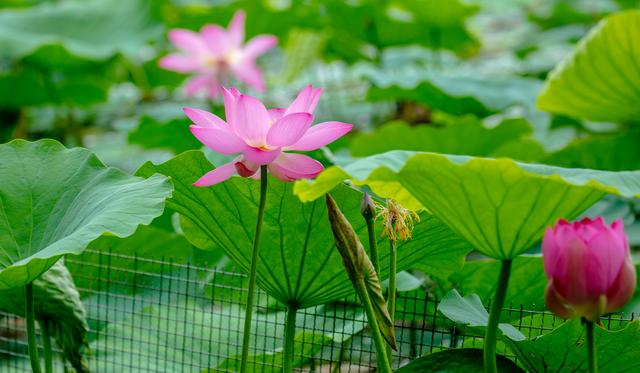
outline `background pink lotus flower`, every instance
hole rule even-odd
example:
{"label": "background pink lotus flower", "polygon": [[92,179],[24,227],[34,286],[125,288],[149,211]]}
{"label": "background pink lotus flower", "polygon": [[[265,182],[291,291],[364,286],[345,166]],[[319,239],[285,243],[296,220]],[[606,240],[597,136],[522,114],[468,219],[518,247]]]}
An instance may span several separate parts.
{"label": "background pink lotus flower", "polygon": [[256,90],[261,92],[265,89],[262,73],[255,63],[256,58],[275,46],[277,42],[277,37],[270,35],[259,35],[244,44],[245,13],[240,10],[235,13],[227,29],[217,25],[204,25],[199,34],[190,30],[180,29],[174,29],[169,32],[169,38],[173,45],[179,49],[181,53],[168,55],[159,61],[159,67],[183,73],[191,73],[195,75],[187,84],[186,89],[187,95],[192,95],[201,90],[208,90],[209,96],[216,97],[221,91],[222,86],[229,83],[229,78],[232,76]]}
{"label": "background pink lotus flower", "polygon": [[194,185],[199,186],[210,186],[221,182],[236,174],[245,177],[259,178],[258,170],[261,165],[268,165],[268,171],[280,180],[287,181],[314,177],[323,170],[322,164],[307,156],[285,151],[308,151],[320,148],[338,139],[353,128],[352,124],[332,121],[311,125],[314,119],[313,112],[322,93],[321,89],[309,85],[301,91],[288,108],[276,108],[267,110],[261,101],[251,96],[243,94],[233,88],[229,90],[223,88],[226,122],[212,113],[197,109],[185,108],[185,113],[194,123],[190,128],[194,136],[206,146],[216,152],[225,155],[242,154],[233,161],[220,166],[201,177]]}
{"label": "background pink lotus flower", "polygon": [[636,271],[631,258],[629,247],[622,221],[617,219],[609,228],[601,216],[593,220],[587,218],[571,224],[562,219],[552,228],[547,228],[542,245],[545,272],[549,280],[545,295],[545,302],[551,311],[564,318],[581,316],[596,323],[602,314],[616,310],[627,302],[633,295],[636,285]]}

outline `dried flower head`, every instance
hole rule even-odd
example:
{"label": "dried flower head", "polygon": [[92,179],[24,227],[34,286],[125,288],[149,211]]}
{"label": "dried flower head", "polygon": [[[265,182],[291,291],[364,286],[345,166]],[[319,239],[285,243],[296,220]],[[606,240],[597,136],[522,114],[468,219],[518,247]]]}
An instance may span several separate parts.
{"label": "dried flower head", "polygon": [[386,207],[376,202],[378,211],[377,218],[382,218],[384,227],[382,234],[383,236],[387,236],[390,240],[395,241],[399,239],[403,241],[411,238],[411,234],[415,223],[420,221],[419,215],[413,211],[405,208],[395,201],[388,198]]}

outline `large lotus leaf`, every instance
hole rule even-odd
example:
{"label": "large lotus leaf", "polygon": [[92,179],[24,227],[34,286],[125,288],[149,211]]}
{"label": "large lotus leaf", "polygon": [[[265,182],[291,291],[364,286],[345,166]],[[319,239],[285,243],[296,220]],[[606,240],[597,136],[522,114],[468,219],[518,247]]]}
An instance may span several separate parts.
{"label": "large lotus leaf", "polygon": [[83,74],[57,74],[55,80],[45,76],[38,70],[31,68],[25,68],[6,73],[0,73],[0,107],[20,108],[24,106],[44,105],[45,104],[85,106],[106,100],[108,87],[111,82],[95,74],[91,75]]}
{"label": "large lotus leaf", "polygon": [[[412,361],[394,372],[400,373],[410,373],[414,372],[433,373],[449,373],[472,372],[480,372],[484,370],[483,355],[482,349],[462,348],[464,349],[454,349],[439,351],[425,355]],[[516,363],[503,356],[497,354],[497,364],[499,372],[510,373],[517,373],[524,372]]]}
{"label": "large lotus leaf", "polygon": [[143,116],[140,120],[137,128],[133,131],[129,133],[128,138],[129,143],[138,144],[147,149],[168,149],[177,154],[187,150],[202,148],[202,144],[193,136],[178,136],[176,134],[186,131],[188,127],[192,122],[186,117],[182,117],[165,121],[157,120],[150,116]]}
{"label": "large lotus leaf", "polygon": [[[465,25],[465,21],[479,10],[479,6],[468,4],[459,0],[449,1],[445,7],[438,0],[390,0],[382,2],[368,2],[350,3],[339,0],[327,1],[329,13],[332,19],[345,35],[340,35],[338,39],[349,40],[349,36],[359,38],[380,48],[401,45],[421,44],[426,47],[438,50],[445,49],[453,51],[461,55],[469,56],[476,52],[480,43],[473,34],[468,31]],[[410,15],[407,17],[397,17],[398,12]]]}
{"label": "large lotus leaf", "polygon": [[614,135],[595,135],[577,139],[564,148],[553,153],[543,160],[544,163],[567,167],[573,167],[599,169],[616,171],[623,170],[635,170],[640,169],[640,133],[639,129],[635,127],[629,131]]}
{"label": "large lotus leaf", "polygon": [[[532,340],[517,341],[509,344],[525,366],[529,367],[529,371],[544,372],[588,372],[586,336],[585,327],[578,318],[567,322],[552,332],[538,337]],[[595,339],[599,370],[603,372],[630,372],[637,371],[640,366],[640,322],[634,321],[621,330],[609,331],[597,326],[595,328]]]}
{"label": "large lotus leaf", "polygon": [[[541,146],[528,138],[533,131],[530,125],[525,119],[511,119],[505,120],[499,125],[493,128],[486,128],[481,121],[473,117],[464,117],[456,120],[451,124],[441,128],[427,125],[410,126],[401,121],[388,123],[378,128],[373,133],[360,133],[353,138],[350,148],[352,156],[362,157],[393,150],[402,150],[425,151],[450,154],[460,154],[476,156],[491,156],[497,153],[503,156],[526,156],[527,159],[538,158],[544,151]],[[524,152],[522,147],[527,147]]]}
{"label": "large lotus leaf", "polygon": [[152,22],[149,6],[150,2],[146,0],[119,1],[115,0],[89,1],[76,0],[64,2],[60,4],[54,3],[43,4],[26,9],[0,11],[0,56],[15,59],[22,58],[35,52],[42,47],[53,46],[61,46],[73,56],[95,60],[105,60],[118,53],[129,54],[138,53],[140,48],[150,39],[158,37],[161,31],[160,26]]}
{"label": "large lotus leaf", "polygon": [[121,237],[131,235],[139,224],[148,224],[163,211],[165,199],[171,195],[172,188],[168,178],[158,176],[145,180],[128,175],[114,168],[107,168],[88,150],[81,148],[68,149],[54,140],[42,140],[35,142],[16,140],[0,146],[0,239],[0,289],[22,286],[34,280],[49,268],[62,256],[68,254],[80,254],[89,243],[106,232]]}
{"label": "large lotus leaf", "polygon": [[433,71],[422,68],[373,68],[363,69],[363,75],[372,81],[373,86],[369,92],[369,99],[378,101],[399,100],[408,100],[422,103],[432,108],[453,114],[462,114],[471,113],[481,116],[486,116],[513,106],[531,107],[542,83],[536,79],[517,77],[485,76],[473,75],[466,73],[462,75],[456,71]]}
{"label": "large lotus leaf", "polygon": [[[339,299],[351,293],[352,289],[343,268],[328,221],[325,204],[321,201],[302,203],[292,192],[292,184],[270,179],[269,183],[259,258],[257,278],[259,286],[284,304],[295,303],[301,307],[308,307]],[[200,151],[188,151],[161,165],[145,164],[137,173],[148,177],[157,172],[172,177],[176,185],[174,195],[166,204],[190,222],[183,228],[188,239],[195,238],[192,243],[208,248],[221,248],[246,272],[249,268],[259,194],[259,183],[252,179],[235,178],[208,189],[191,186],[200,176],[213,168]],[[447,276],[461,267],[465,255],[471,248],[437,219],[427,214],[422,214],[420,223],[416,225],[412,240],[398,246],[398,270],[414,268]],[[362,193],[345,186],[341,186],[332,191],[332,195],[361,238],[366,243],[366,225],[358,210]],[[388,241],[380,240],[379,245],[383,274],[388,271]]]}
{"label": "large lotus leaf", "polygon": [[560,218],[573,219],[608,193],[630,198],[640,198],[640,171],[611,172],[586,169],[574,169],[535,164],[518,163],[508,159],[495,159],[401,151],[393,151],[361,159],[342,168],[334,166],[319,175],[314,182],[301,181],[296,184],[296,192],[305,202],[317,198],[346,179],[351,179],[357,184],[368,184],[380,196],[393,198],[425,207],[484,254],[497,259],[512,259],[529,249],[541,239],[544,229]]}
{"label": "large lotus leaf", "polygon": [[601,21],[579,44],[576,48],[549,76],[537,102],[539,109],[575,117],[598,121],[629,122],[638,122],[640,117],[640,10],[629,10],[611,16]]}
{"label": "large lotus leaf", "polygon": [[[546,279],[543,269],[541,256],[520,256],[513,261],[512,268],[506,299],[515,307],[523,306],[528,309],[541,309],[544,304],[544,291],[546,284]],[[500,269],[500,262],[492,259],[480,260],[467,261],[462,270],[455,273],[449,278],[451,284],[463,294],[477,294],[486,305],[495,295],[495,289]],[[513,313],[512,318],[518,318],[519,314]]]}

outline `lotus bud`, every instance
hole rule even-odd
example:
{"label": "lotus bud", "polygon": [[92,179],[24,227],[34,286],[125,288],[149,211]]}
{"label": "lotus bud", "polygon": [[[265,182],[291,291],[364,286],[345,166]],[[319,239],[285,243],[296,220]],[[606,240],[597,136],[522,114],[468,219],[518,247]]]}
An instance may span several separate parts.
{"label": "lotus bud", "polygon": [[376,212],[376,206],[373,200],[370,195],[366,192],[365,192],[363,197],[361,203],[360,211],[365,220],[370,220],[375,218]]}
{"label": "lotus bud", "polygon": [[631,258],[629,246],[622,221],[617,220],[609,227],[601,216],[593,220],[588,218],[572,223],[561,220],[553,227],[546,230],[542,244],[542,249],[544,260],[544,270],[549,281],[545,292],[545,302],[551,311],[563,318],[582,317],[597,323],[602,315],[616,310],[628,302],[634,293],[636,286],[636,271]]}
{"label": "lotus bud", "polygon": [[[374,309],[375,317],[383,337],[392,348],[397,350],[393,323],[387,309],[386,303],[382,294],[379,278],[358,236],[331,196],[327,193],[326,200],[328,215],[336,245],[340,254],[347,273],[354,287],[359,292],[366,291],[371,299]],[[364,285],[364,289],[360,288]]]}

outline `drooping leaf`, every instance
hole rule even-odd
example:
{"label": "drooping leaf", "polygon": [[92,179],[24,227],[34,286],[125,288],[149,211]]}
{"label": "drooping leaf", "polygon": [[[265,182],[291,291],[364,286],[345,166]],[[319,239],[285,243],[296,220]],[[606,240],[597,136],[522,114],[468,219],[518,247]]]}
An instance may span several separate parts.
{"label": "drooping leaf", "polygon": [[13,59],[18,59],[33,53],[44,46],[60,46],[72,56],[93,60],[105,60],[119,53],[126,54],[135,54],[150,39],[158,37],[161,31],[160,25],[152,23],[149,7],[151,3],[145,0],[134,0],[123,2],[110,0],[89,2],[77,0],[60,4],[48,3],[21,10],[5,10],[0,12],[0,43],[3,47],[0,51],[0,56]]}
{"label": "drooping leaf", "polygon": [[[44,274],[33,282],[35,318],[39,321],[41,328],[47,328],[49,333],[63,352],[62,356],[65,362],[69,362],[74,368],[76,372],[88,372],[87,363],[83,355],[84,349],[87,342],[86,336],[89,330],[86,318],[86,313],[73,279],[70,273],[65,266],[62,261],[58,261]],[[20,287],[0,291],[0,310],[24,317],[25,307],[24,289]]]}
{"label": "drooping leaf", "polygon": [[146,180],[128,175],[114,168],[107,168],[88,150],[81,148],[68,149],[54,140],[42,140],[35,142],[16,140],[0,146],[0,249],[0,289],[22,286],[34,280],[49,268],[61,257],[67,254],[80,254],[91,241],[106,233],[121,237],[125,237],[133,233],[139,224],[148,224],[163,211],[165,198],[171,195],[172,188],[168,178],[156,176]]}
{"label": "drooping leaf", "polygon": [[555,222],[558,218],[573,219],[608,193],[630,198],[640,198],[640,171],[613,172],[584,169],[573,169],[534,164],[518,163],[508,159],[494,159],[430,153],[417,153],[405,151],[393,151],[355,161],[344,167],[331,167],[317,177],[314,182],[302,181],[296,182],[295,191],[304,201],[314,200],[347,178],[358,184],[367,184],[380,196],[393,198],[406,205],[425,207],[484,254],[497,259],[512,259],[528,250],[541,239],[544,229]]}
{"label": "drooping leaf", "polygon": [[[326,208],[322,202],[302,203],[292,192],[292,184],[270,179],[269,183],[259,258],[257,279],[258,285],[283,304],[295,302],[302,308],[316,305],[339,299],[351,293],[352,289],[342,266],[326,216]],[[191,222],[183,228],[186,238],[203,249],[221,248],[246,272],[249,268],[259,193],[259,183],[251,179],[235,178],[209,188],[192,187],[193,182],[213,168],[200,151],[188,151],[159,166],[147,163],[137,173],[148,177],[157,172],[172,177],[175,184],[174,196],[166,204]],[[438,220],[427,214],[423,214],[413,233],[413,239],[398,246],[398,270],[414,268],[430,273],[438,273],[447,276],[462,266],[464,256],[472,249]],[[362,193],[342,185],[331,193],[362,239],[366,243],[366,224],[359,211]],[[388,241],[379,241],[383,278],[388,271]]]}
{"label": "drooping leaf", "polygon": [[[414,372],[449,373],[474,372],[480,372],[484,370],[483,353],[481,349],[464,348],[462,349],[453,349],[440,351],[425,355],[394,371],[398,373],[410,373]],[[512,373],[525,372],[512,361],[500,355],[497,355],[497,366],[499,372]]]}
{"label": "drooping leaf", "polygon": [[[585,326],[577,318],[567,322],[552,332],[530,340],[516,341],[513,348],[517,350],[519,358],[526,359],[526,365],[533,367],[537,371],[570,372],[586,372],[588,368]],[[595,339],[599,370],[610,372],[631,372],[637,370],[640,365],[640,322],[634,321],[621,330],[615,331],[608,331],[600,327],[595,326]]]}
{"label": "drooping leaf", "polygon": [[640,37],[640,10],[628,10],[605,18],[582,40],[576,48],[549,76],[537,102],[539,108],[546,111],[596,121],[629,122],[637,122],[640,115]]}
{"label": "drooping leaf", "polygon": [[[462,297],[458,291],[453,289],[443,298],[437,309],[448,318],[457,323],[474,327],[486,327],[489,320],[489,315],[482,302],[476,294],[472,294]],[[497,328],[508,337],[513,340],[517,341],[527,339],[522,333],[512,325],[507,323],[500,323]]]}

